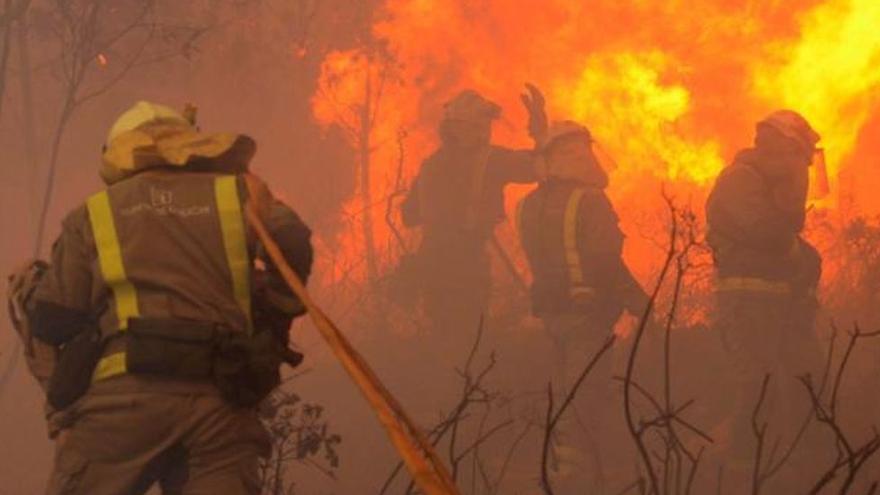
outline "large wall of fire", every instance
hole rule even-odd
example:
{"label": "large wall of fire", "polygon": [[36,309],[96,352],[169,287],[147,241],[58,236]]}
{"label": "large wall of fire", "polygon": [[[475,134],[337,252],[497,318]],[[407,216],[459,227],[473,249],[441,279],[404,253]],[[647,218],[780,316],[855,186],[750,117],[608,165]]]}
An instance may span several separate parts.
{"label": "large wall of fire", "polygon": [[[372,117],[369,133],[360,135],[362,153],[368,153],[369,173],[361,176],[361,186],[370,190],[350,201],[349,210],[362,210],[365,197],[378,202],[392,191],[403,148],[403,175],[410,177],[436,141],[435,129],[443,103],[462,88],[474,88],[503,105],[505,114],[494,130],[497,143],[529,147],[519,95],[524,82],[533,82],[545,91],[552,119],[575,119],[587,125],[599,141],[606,166],[613,171],[610,193],[619,210],[624,229],[633,240],[665,187],[700,209],[714,178],[738,149],[750,145],[755,121],[776,107],[801,111],[822,134],[827,178],[816,176],[811,200],[816,211],[872,216],[880,214],[880,201],[873,192],[880,184],[880,2],[873,0],[672,0],[668,1],[564,0],[527,1],[503,0],[388,0],[373,22],[372,41],[357,50],[331,53],[324,61],[319,89],[313,100],[313,113],[322,124],[345,124],[355,133],[365,108]],[[637,239],[627,247],[627,257],[645,274],[655,258]],[[374,224],[377,242],[391,235],[378,209]],[[346,244],[354,248],[362,242],[353,236]],[[513,202],[523,191],[513,190],[508,201]]]}

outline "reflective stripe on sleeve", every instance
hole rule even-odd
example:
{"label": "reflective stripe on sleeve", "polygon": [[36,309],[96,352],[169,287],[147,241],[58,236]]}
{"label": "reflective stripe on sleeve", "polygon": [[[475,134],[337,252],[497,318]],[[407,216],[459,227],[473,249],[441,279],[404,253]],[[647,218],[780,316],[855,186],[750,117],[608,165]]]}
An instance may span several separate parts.
{"label": "reflective stripe on sleeve", "polygon": [[121,248],[117,235],[108,193],[103,191],[90,197],[87,201],[87,207],[97,250],[101,272],[104,280],[113,293],[119,330],[127,330],[129,318],[139,317],[138,301],[136,292],[134,287],[127,278],[122,257]]}
{"label": "reflective stripe on sleeve", "polygon": [[569,277],[570,285],[573,290],[584,285],[582,263],[577,241],[578,227],[578,215],[581,201],[584,194],[584,190],[579,188],[573,191],[569,197],[564,215],[563,229],[565,256],[569,271]]}
{"label": "reflective stripe on sleeve", "polygon": [[252,331],[252,324],[250,282],[251,263],[247,248],[247,243],[244,223],[236,176],[218,176],[215,181],[215,196],[227,260],[232,279],[234,296],[236,301],[246,317],[248,332]]}

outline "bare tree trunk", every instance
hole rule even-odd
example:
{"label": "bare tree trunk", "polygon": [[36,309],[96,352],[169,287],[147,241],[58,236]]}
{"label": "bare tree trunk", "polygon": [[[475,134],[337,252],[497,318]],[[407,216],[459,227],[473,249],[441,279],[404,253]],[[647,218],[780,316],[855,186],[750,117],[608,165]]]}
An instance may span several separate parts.
{"label": "bare tree trunk", "polygon": [[[0,114],[1,116],[7,78],[7,72],[12,40],[11,35],[13,28],[13,19],[18,19],[18,36],[17,41],[21,54],[26,52],[24,33],[27,25],[24,16],[30,2],[27,0],[18,6],[13,5],[13,0],[6,0],[4,14],[9,16],[7,23],[3,24],[3,43],[0,54]],[[9,350],[9,354],[0,376],[0,390],[4,389],[16,370],[21,353],[21,341],[15,338],[13,344]],[[33,164],[33,122],[31,117],[29,122],[27,118],[33,116],[26,109],[24,126],[26,151],[28,155],[28,165]],[[30,66],[28,59],[26,68],[23,64],[22,69],[28,69],[22,72],[22,77],[28,77],[28,91],[29,89]],[[13,13],[13,9],[20,9],[17,13]],[[31,207],[26,210],[31,211]],[[30,99],[26,103],[30,103]]]}
{"label": "bare tree trunk", "polygon": [[76,88],[71,86],[68,91],[64,106],[58,120],[55,130],[53,138],[45,188],[42,198],[42,203],[40,209],[40,214],[37,225],[37,233],[33,252],[35,257],[40,256],[45,230],[45,226],[55,181],[60,148],[65,131],[70,118],[73,114],[75,108]]}
{"label": "bare tree trunk", "polygon": [[[19,72],[20,92],[22,103],[22,132],[24,140],[25,164],[28,170],[27,177],[27,189],[31,198],[37,198],[36,190],[39,179],[38,168],[38,160],[35,129],[35,118],[33,100],[32,69],[30,57],[30,45],[28,24],[22,20],[19,24],[17,31],[17,42],[19,61]],[[37,203],[32,199],[27,209],[31,221],[27,222],[35,229],[32,233],[36,234],[35,214]]]}
{"label": "bare tree trunk", "polygon": [[371,69],[372,62],[367,62],[364,98],[361,114],[359,145],[360,164],[360,195],[363,208],[362,225],[368,280],[376,280],[378,274],[372,216],[371,169],[372,145],[371,140],[373,121],[373,83]]}
{"label": "bare tree trunk", "polygon": [[[0,54],[0,116],[2,116],[3,106],[4,101],[7,76],[7,70],[11,41],[12,26],[10,21],[9,25],[4,26],[0,26]],[[7,0],[5,8],[8,10],[10,6],[11,0]]]}
{"label": "bare tree trunk", "polygon": [[7,77],[8,63],[11,50],[13,23],[24,13],[17,10],[27,8],[27,2],[21,6],[15,5],[13,0],[5,0],[3,9],[0,13],[0,116],[2,116],[3,107],[5,96]]}

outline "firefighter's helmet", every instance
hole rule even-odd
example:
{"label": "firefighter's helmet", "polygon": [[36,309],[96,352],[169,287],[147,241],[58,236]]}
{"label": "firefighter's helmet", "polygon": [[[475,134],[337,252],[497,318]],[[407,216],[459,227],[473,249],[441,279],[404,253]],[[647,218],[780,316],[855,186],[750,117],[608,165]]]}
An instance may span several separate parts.
{"label": "firefighter's helmet", "polygon": [[564,137],[580,135],[584,137],[588,142],[592,142],[592,136],[589,130],[584,126],[576,122],[569,120],[553,122],[550,126],[541,147],[544,150],[548,149],[552,144]]}
{"label": "firefighter's helmet", "polygon": [[240,173],[245,171],[256,150],[256,144],[248,136],[231,133],[202,133],[194,125],[194,110],[191,106],[185,113],[178,112],[167,106],[141,100],[121,115],[112,126],[108,134],[103,153],[100,175],[106,184],[112,184],[145,169],[170,166],[179,167],[198,166],[199,170],[209,170],[228,173]]}
{"label": "firefighter's helmet", "polygon": [[451,100],[444,105],[444,119],[481,123],[490,122],[500,117],[501,113],[501,107],[473,90],[464,90]]}
{"label": "firefighter's helmet", "polygon": [[[591,133],[586,127],[576,122],[567,120],[555,122],[550,125],[547,135],[540,147],[543,152],[542,165],[539,169],[539,175],[549,178],[575,180],[586,184],[603,188],[608,185],[608,177],[593,149],[593,141]],[[586,148],[570,148],[551,152],[549,151],[564,138],[579,137],[587,144]]]}
{"label": "firefighter's helmet", "polygon": [[803,148],[805,152],[812,154],[816,145],[821,139],[820,135],[814,130],[806,119],[800,114],[791,110],[784,109],[775,111],[759,122],[757,126],[766,125],[780,132],[784,136],[796,142]]}

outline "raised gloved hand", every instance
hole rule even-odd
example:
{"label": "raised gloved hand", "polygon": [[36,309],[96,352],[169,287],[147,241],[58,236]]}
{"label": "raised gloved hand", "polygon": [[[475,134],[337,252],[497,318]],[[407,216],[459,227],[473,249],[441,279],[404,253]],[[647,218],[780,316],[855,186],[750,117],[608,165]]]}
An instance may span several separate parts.
{"label": "raised gloved hand", "polygon": [[528,130],[530,135],[536,143],[541,143],[546,135],[548,128],[548,119],[545,109],[545,99],[539,88],[527,82],[525,86],[528,92],[521,95],[521,99],[529,114]]}

